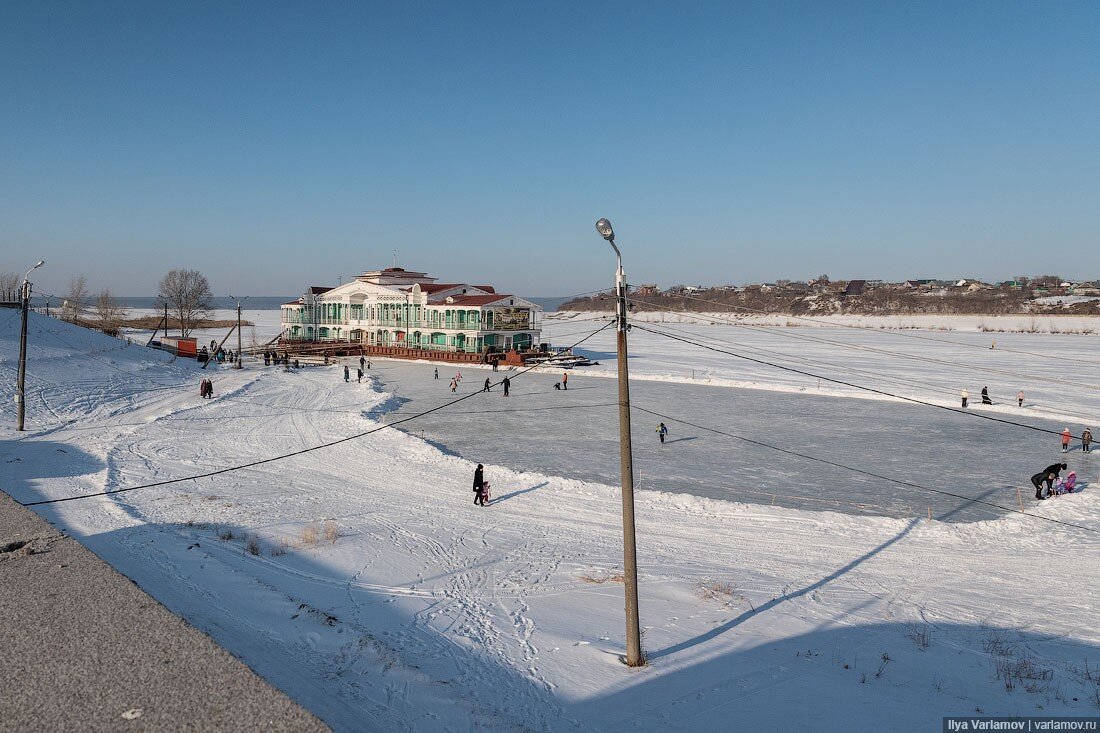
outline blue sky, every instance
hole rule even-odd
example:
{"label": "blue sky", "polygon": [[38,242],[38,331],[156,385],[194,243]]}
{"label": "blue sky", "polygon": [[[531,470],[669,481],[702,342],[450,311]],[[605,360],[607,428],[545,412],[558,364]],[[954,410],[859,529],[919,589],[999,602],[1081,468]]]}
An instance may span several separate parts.
{"label": "blue sky", "polygon": [[0,4],[0,271],[23,271],[43,256],[37,289],[61,291],[74,273],[120,295],[152,294],[161,275],[175,265],[204,270],[217,293],[289,294],[393,262],[455,280],[485,282],[530,296],[563,295],[606,286],[615,262],[592,226],[601,215],[613,219],[631,283],[737,283],[781,278],[967,276],[1001,279],[1018,273],[1100,277],[1100,48],[1100,4],[1093,2],[520,3],[32,2]]}

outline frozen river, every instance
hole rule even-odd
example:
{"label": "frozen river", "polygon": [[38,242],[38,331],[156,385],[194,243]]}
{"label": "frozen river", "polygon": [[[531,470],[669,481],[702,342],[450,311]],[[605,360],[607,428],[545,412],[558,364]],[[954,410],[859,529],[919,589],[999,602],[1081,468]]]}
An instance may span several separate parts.
{"label": "frozen river", "polygon": [[[1029,476],[1062,457],[1056,437],[918,405],[793,393],[639,380],[631,380],[633,406],[923,486],[1016,508],[1018,487],[1027,486]],[[669,440],[661,445],[654,430],[660,419],[636,409],[632,419],[636,481],[638,488],[729,500],[900,517],[928,514],[952,522],[986,519],[1000,512],[984,505],[860,475],[668,420]],[[513,380],[511,397],[504,398],[500,388],[411,422],[406,429],[466,459],[614,485],[619,483],[618,429],[615,380],[586,374],[575,368],[567,392],[552,389],[560,375],[528,373]],[[414,414],[454,399],[448,385],[455,368],[441,366],[438,382],[431,365],[375,360],[371,371],[396,398],[388,419]],[[506,373],[467,368],[458,394],[480,390],[487,375],[498,381]],[[1095,472],[1091,457],[1075,451],[1065,458],[1084,480],[1090,480]],[[1029,416],[1025,422],[1052,429],[1063,426]],[[498,496],[513,487],[495,487]]]}

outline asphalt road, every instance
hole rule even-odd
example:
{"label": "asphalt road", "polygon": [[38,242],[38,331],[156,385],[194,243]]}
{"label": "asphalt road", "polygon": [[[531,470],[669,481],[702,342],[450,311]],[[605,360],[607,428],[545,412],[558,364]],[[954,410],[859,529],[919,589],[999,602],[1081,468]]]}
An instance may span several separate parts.
{"label": "asphalt road", "polygon": [[70,537],[63,535],[43,520],[0,492],[0,718],[0,731],[232,730],[325,731],[329,728],[202,634],[169,611]]}

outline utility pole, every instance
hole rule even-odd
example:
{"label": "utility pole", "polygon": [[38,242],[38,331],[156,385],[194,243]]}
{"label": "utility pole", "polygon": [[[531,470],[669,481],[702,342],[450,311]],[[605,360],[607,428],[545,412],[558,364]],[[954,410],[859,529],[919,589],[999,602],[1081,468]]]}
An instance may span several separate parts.
{"label": "utility pole", "polygon": [[642,666],[646,663],[641,650],[637,568],[636,538],[634,512],[632,454],[628,368],[626,284],[620,252],[614,241],[615,235],[608,219],[600,219],[595,226],[601,236],[611,244],[617,256],[616,288],[617,298],[616,334],[617,350],[620,447],[624,552],[624,574],[627,654],[624,661],[628,666],[635,667]]}
{"label": "utility pole", "polygon": [[29,276],[31,272],[44,264],[44,261],[40,261],[28,271],[22,284],[21,331],[16,400],[17,404],[17,431],[23,431],[25,418],[25,385],[28,318],[31,286],[29,282]]}
{"label": "utility pole", "polygon": [[237,359],[235,368],[239,369],[243,368],[241,357],[242,340],[241,331],[241,304],[238,299],[237,306],[237,326],[238,340]]}
{"label": "utility pole", "polygon": [[241,301],[247,300],[247,296],[243,298],[236,298],[237,302],[237,324],[236,328],[238,336],[238,341],[237,358],[233,368],[239,369],[243,368],[241,357],[242,342],[241,325]]}
{"label": "utility pole", "polygon": [[168,333],[168,304],[167,299],[164,304],[164,312],[165,334],[165,338],[168,338],[169,334]]}

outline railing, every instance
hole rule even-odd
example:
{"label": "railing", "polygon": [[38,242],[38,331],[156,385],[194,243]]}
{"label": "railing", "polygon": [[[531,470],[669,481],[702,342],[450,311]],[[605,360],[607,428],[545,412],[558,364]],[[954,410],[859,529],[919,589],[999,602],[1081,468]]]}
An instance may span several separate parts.
{"label": "railing", "polygon": [[455,330],[497,331],[502,332],[541,330],[541,325],[533,322],[526,327],[506,328],[495,325],[488,327],[483,322],[471,321],[456,321],[432,322],[425,320],[413,320],[406,322],[401,319],[374,319],[354,319],[342,320],[324,318],[315,320],[301,319],[282,320],[282,323],[290,325],[335,326],[350,329],[370,330],[376,328],[394,328],[427,331],[438,330],[442,331]]}

